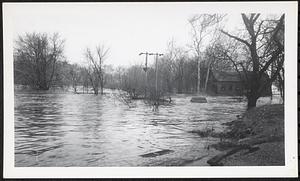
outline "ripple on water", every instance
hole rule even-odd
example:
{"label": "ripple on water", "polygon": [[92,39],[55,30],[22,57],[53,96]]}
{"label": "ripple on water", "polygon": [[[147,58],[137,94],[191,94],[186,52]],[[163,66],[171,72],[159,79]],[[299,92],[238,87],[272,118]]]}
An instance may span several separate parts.
{"label": "ripple on water", "polygon": [[[174,104],[161,105],[157,111],[152,111],[152,107],[141,100],[131,101],[130,106],[124,103],[119,97],[120,92],[111,90],[108,94],[95,96],[91,94],[66,94],[16,93],[15,98],[15,166],[134,166],[183,165],[192,160],[199,159],[207,153],[205,146],[210,142],[217,141],[201,138],[189,131],[200,129],[210,125],[221,129],[221,123],[234,119],[236,115],[245,109],[245,102],[240,102],[229,97],[208,97],[208,103],[204,104],[190,103],[191,95],[175,95],[172,99]],[[158,154],[154,157],[144,157],[138,156],[155,152],[164,154]],[[158,152],[162,150],[173,150],[169,152]]]}

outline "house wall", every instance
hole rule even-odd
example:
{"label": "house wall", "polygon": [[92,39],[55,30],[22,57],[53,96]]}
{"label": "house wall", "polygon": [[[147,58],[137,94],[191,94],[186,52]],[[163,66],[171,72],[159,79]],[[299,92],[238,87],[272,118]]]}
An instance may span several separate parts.
{"label": "house wall", "polygon": [[237,82],[218,82],[216,83],[217,87],[217,94],[221,95],[225,95],[236,96],[242,95],[243,87],[241,83]]}
{"label": "house wall", "polygon": [[[242,82],[236,81],[220,81],[216,80],[214,76],[211,74],[210,73],[209,81],[207,87],[207,93],[213,95],[221,95],[234,96],[238,96],[245,95],[244,90],[244,86]],[[267,86],[262,93],[261,96],[270,96],[271,94],[271,86]],[[261,81],[262,85],[265,84],[268,79],[267,77],[263,77]]]}
{"label": "house wall", "polygon": [[215,82],[208,84],[208,93],[216,95],[223,95],[234,96],[238,96],[242,95],[243,87],[243,85],[241,83],[237,82]]}

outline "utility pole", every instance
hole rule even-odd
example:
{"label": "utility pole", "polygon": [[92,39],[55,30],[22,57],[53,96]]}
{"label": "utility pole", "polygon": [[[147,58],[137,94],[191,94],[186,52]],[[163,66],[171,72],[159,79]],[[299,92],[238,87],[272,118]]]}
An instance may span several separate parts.
{"label": "utility pole", "polygon": [[164,54],[156,53],[149,53],[149,55],[155,55],[155,72],[156,76],[155,81],[155,95],[158,100],[158,82],[157,84],[158,78],[157,80],[158,74],[158,67],[157,66],[158,56],[162,56]]}
{"label": "utility pole", "polygon": [[145,80],[146,78],[145,82],[146,86],[145,84],[145,99],[147,96],[147,91],[148,85],[147,70],[148,70],[147,61],[149,53],[147,52],[143,53],[143,52],[138,55],[141,55],[145,54],[146,55],[145,58],[145,67],[143,69],[145,72]]}

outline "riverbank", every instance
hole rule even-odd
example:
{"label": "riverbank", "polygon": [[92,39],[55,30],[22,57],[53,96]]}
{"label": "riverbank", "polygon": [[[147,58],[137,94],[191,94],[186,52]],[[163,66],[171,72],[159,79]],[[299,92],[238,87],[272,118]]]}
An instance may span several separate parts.
{"label": "riverbank", "polygon": [[227,166],[242,166],[283,165],[285,164],[284,153],[284,106],[281,104],[275,104],[273,105],[266,105],[249,110],[243,116],[239,116],[237,120],[227,123],[228,129],[224,132],[213,135],[220,137],[220,142],[209,146],[215,149],[222,152],[208,159],[207,164],[214,166],[218,166],[222,165]]}

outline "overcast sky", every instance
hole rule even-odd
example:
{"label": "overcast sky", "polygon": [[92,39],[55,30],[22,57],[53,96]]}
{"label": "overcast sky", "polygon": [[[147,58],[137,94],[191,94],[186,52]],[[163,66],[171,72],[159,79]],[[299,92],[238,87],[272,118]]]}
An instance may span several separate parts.
{"label": "overcast sky", "polygon": [[[86,47],[94,48],[98,44],[103,44],[111,49],[106,64],[113,64],[114,66],[123,65],[128,65],[143,61],[144,57],[137,55],[144,51],[164,53],[167,47],[167,42],[173,38],[179,46],[186,46],[190,41],[190,26],[188,22],[188,18],[195,14],[206,13],[205,8],[199,4],[161,4],[141,3],[135,4],[131,3],[123,4],[112,4],[108,3],[92,4],[51,4],[47,3],[39,4],[17,4],[13,10],[13,20],[14,38],[27,32],[46,32],[50,33],[57,32],[66,40],[65,47],[65,55],[70,63],[85,63],[83,53]],[[238,13],[228,15],[228,24],[227,28],[234,29],[234,27],[241,26],[241,15]]]}

